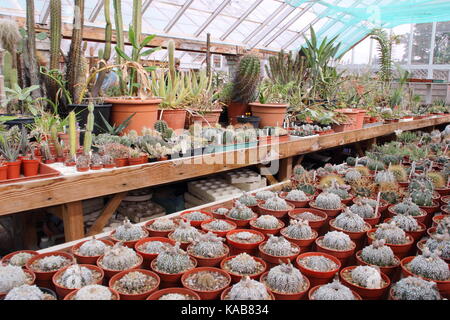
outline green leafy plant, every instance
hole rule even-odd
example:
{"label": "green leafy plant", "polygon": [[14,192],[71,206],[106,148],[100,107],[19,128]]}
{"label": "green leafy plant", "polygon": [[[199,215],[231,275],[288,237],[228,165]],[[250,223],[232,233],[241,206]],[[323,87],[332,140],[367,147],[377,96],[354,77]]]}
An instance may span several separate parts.
{"label": "green leafy plant", "polygon": [[39,89],[41,86],[36,85],[22,89],[16,82],[12,88],[4,88],[6,95],[6,99],[3,104],[3,106],[11,106],[17,103],[18,108],[13,111],[19,111],[22,115],[28,112],[34,114],[32,115],[37,115],[37,110],[33,107],[34,101],[32,96],[32,92]]}
{"label": "green leafy plant", "polygon": [[96,124],[95,125],[101,130],[105,133],[112,135],[117,136],[125,129],[126,129],[132,119],[135,116],[136,112],[131,115],[120,124],[118,125],[114,124],[112,125],[106,120],[104,116],[100,113],[100,118],[101,118],[103,122],[103,126],[100,126]]}

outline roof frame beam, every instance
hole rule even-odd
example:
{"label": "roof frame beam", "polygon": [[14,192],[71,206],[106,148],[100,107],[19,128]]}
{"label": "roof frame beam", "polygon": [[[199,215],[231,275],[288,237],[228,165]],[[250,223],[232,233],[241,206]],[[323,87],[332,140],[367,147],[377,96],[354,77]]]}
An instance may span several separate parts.
{"label": "roof frame beam", "polygon": [[46,24],[48,19],[50,15],[50,0],[46,0],[44,3],[43,9],[41,11],[39,19],[39,23],[42,24]]}
{"label": "roof frame beam", "polygon": [[202,26],[198,28],[194,35],[195,37],[199,37],[200,35],[211,23],[225,8],[227,6],[228,6],[231,1],[232,0],[224,0],[208,18],[202,25]]}
{"label": "roof frame beam", "polygon": [[144,15],[144,14],[148,9],[152,3],[154,1],[152,0],[145,0],[143,4],[142,5],[142,15]]}
{"label": "roof frame beam", "polygon": [[92,11],[90,16],[88,20],[92,23],[95,22],[95,21],[100,13],[100,12],[104,6],[104,0],[98,0],[95,6]]}
{"label": "roof frame beam", "polygon": [[186,1],[183,6],[179,9],[175,15],[171,20],[166,26],[164,29],[164,32],[168,33],[174,26],[190,6],[194,0],[186,0]]}
{"label": "roof frame beam", "polygon": [[234,22],[234,23],[220,38],[221,41],[224,41],[233,31],[237,29],[246,18],[265,0],[256,0],[238,20]]}

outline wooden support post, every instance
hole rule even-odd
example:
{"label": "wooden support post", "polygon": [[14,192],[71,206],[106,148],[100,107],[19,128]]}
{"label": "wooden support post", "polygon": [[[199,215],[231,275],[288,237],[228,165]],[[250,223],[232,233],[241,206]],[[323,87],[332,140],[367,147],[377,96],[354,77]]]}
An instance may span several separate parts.
{"label": "wooden support post", "polygon": [[260,174],[266,177],[267,181],[268,181],[268,185],[273,185],[279,183],[276,178],[272,175],[271,175],[269,170],[264,166],[262,164],[258,164],[257,166],[260,171]]}
{"label": "wooden support post", "polygon": [[364,151],[363,151],[359,142],[358,142],[354,144],[359,157],[364,157],[365,155]]}
{"label": "wooden support post", "polygon": [[39,213],[31,212],[29,213],[25,213],[23,214],[24,226],[23,243],[25,248],[32,250],[36,250],[38,247],[37,231],[36,226],[36,215]]}
{"label": "wooden support post", "polygon": [[367,149],[371,148],[372,146],[377,144],[377,139],[376,137],[368,140],[367,141]]}
{"label": "wooden support post", "polygon": [[62,205],[62,213],[64,225],[65,241],[67,242],[77,240],[85,237],[82,201],[76,201],[68,203]]}
{"label": "wooden support post", "polygon": [[300,155],[300,156],[296,162],[296,165],[301,165],[302,161],[303,162],[305,155],[304,154]]}
{"label": "wooden support post", "polygon": [[111,198],[106,206],[100,215],[90,229],[88,233],[88,236],[92,236],[96,234],[101,233],[103,229],[115,211],[116,211],[120,204],[127,194],[127,192],[123,192],[115,194],[112,199]]}
{"label": "wooden support post", "polygon": [[281,159],[280,164],[280,168],[278,176],[279,180],[280,181],[284,181],[290,179],[292,175],[293,169],[293,157],[289,157],[287,158]]}

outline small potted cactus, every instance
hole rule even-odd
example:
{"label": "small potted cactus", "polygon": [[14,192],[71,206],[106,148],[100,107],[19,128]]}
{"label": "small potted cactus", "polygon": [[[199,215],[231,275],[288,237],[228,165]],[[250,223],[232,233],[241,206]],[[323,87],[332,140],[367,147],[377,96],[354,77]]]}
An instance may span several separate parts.
{"label": "small potted cactus", "polygon": [[147,299],[148,300],[201,300],[200,296],[196,293],[191,290],[184,288],[168,288],[160,290],[159,290],[151,294]]}
{"label": "small potted cactus", "polygon": [[108,169],[110,169],[115,168],[116,164],[114,159],[111,155],[107,154],[105,154],[101,156],[101,160],[102,162],[103,168]]}
{"label": "small potted cactus", "polygon": [[279,197],[285,200],[289,203],[295,206],[295,208],[303,208],[307,206],[308,202],[312,200],[312,196],[308,196],[301,190],[294,189],[288,192],[281,192]]}
{"label": "small potted cactus", "polygon": [[158,254],[162,252],[166,246],[174,246],[176,242],[170,239],[162,237],[151,237],[149,238],[141,239],[136,243],[135,247],[135,251],[142,256],[144,260],[144,264],[146,267],[150,267],[150,263],[158,256]]}
{"label": "small potted cactus", "polygon": [[418,220],[418,222],[424,223],[427,213],[417,205],[413,202],[411,198],[406,198],[401,202],[388,208],[388,213],[389,211],[388,217],[391,218],[395,216],[396,215],[408,215],[413,217]]}
{"label": "small potted cactus", "polygon": [[360,295],[365,300],[378,300],[386,297],[390,283],[390,279],[377,268],[370,266],[351,266],[342,269],[340,272],[340,278],[344,285],[345,285]]}
{"label": "small potted cactus", "polygon": [[204,211],[185,211],[187,212],[183,212],[180,216],[183,220],[189,222],[192,226],[196,227],[200,227],[201,223],[206,221],[210,221],[213,219],[213,215],[211,213]]}
{"label": "small potted cactus", "polygon": [[289,262],[288,264],[283,263],[272,268],[261,276],[260,281],[262,283],[269,289],[274,296],[276,300],[302,300],[305,298],[306,294],[310,287],[310,282],[304,275]]}
{"label": "small potted cactus", "polygon": [[237,283],[223,291],[221,295],[221,300],[275,300],[275,298],[271,292],[267,290],[267,287],[262,283],[252,279],[245,277]]}
{"label": "small potted cactus", "polygon": [[202,300],[214,300],[219,298],[224,289],[230,286],[231,278],[229,274],[225,271],[221,269],[209,267],[201,267],[190,270],[183,274],[181,279],[182,285],[186,288],[191,290],[198,294]]}
{"label": "small potted cactus", "polygon": [[276,196],[276,193],[272,191],[266,190],[262,190],[264,191],[260,191],[255,194],[255,197],[258,201],[263,202],[271,198]]}
{"label": "small potted cactus", "polygon": [[243,277],[247,276],[253,279],[259,279],[260,275],[266,271],[267,265],[265,261],[259,258],[251,256],[246,253],[242,253],[235,256],[231,256],[226,258],[221,261],[220,266],[221,268],[230,274],[233,283],[239,282]]}
{"label": "small potted cactus", "polygon": [[271,215],[262,215],[255,219],[250,221],[250,228],[254,230],[256,230],[264,234],[265,235],[265,239],[267,240],[270,234],[276,235],[285,225],[282,221]]}
{"label": "small potted cactus", "polygon": [[369,203],[369,199],[359,198],[354,200],[354,204],[351,206],[349,208],[351,212],[356,214],[362,218],[367,223],[373,227],[379,223],[381,216],[380,209],[376,214],[375,210],[376,204],[376,199],[375,202],[375,207],[374,207]]}
{"label": "small potted cactus", "polygon": [[319,231],[326,222],[328,218],[328,216],[324,211],[310,208],[297,208],[291,211],[288,214],[291,219],[299,219],[308,221],[311,228],[316,231]]}
{"label": "small potted cactus", "polygon": [[341,199],[338,195],[331,193],[325,191],[325,192],[320,193],[314,201],[309,202],[309,206],[314,209],[320,210],[326,213],[329,219],[338,215],[344,209],[342,204]]}
{"label": "small potted cactus", "polygon": [[296,219],[292,219],[289,226],[281,230],[281,235],[291,242],[299,246],[301,251],[302,252],[310,251],[309,250],[312,244],[318,236],[318,233],[309,226],[308,220]]}
{"label": "small potted cactus", "polygon": [[123,242],[124,245],[130,248],[134,248],[135,244],[140,240],[148,237],[148,231],[140,226],[132,224],[128,218],[126,218],[121,225],[111,232],[109,236],[114,243]]}
{"label": "small potted cactus", "polygon": [[390,247],[385,245],[385,240],[374,240],[372,244],[357,252],[356,255],[357,265],[368,265],[375,266],[379,267],[381,272],[382,272],[391,278],[395,276],[396,271],[400,264],[399,258],[394,255],[394,253]]}
{"label": "small potted cactus", "polygon": [[[254,211],[256,212],[258,209],[258,199],[254,196],[250,194],[246,193],[245,193],[236,200],[240,202],[240,203],[248,207]],[[271,196],[273,196],[272,194],[271,192]],[[260,201],[262,201],[261,199]]]}
{"label": "small potted cactus", "polygon": [[346,233],[355,244],[357,249],[361,248],[365,240],[367,231],[371,229],[371,225],[364,221],[364,219],[357,214],[347,208],[335,218],[329,221],[330,227],[331,230],[340,231]]}
{"label": "small potted cactus", "polygon": [[230,208],[226,207],[223,205],[219,205],[209,209],[215,219],[225,219],[225,214],[228,213],[231,207]]}
{"label": "small potted cactus", "polygon": [[151,269],[160,277],[161,281],[161,285],[166,286],[176,286],[179,282],[183,274],[187,271],[193,269],[197,266],[197,262],[195,258],[190,257],[187,252],[181,249],[179,243],[177,243],[172,247],[165,247],[165,250],[158,255],[156,259],[151,262]]}
{"label": "small potted cactus", "polygon": [[90,169],[93,170],[99,170],[103,168],[102,156],[101,156],[97,153],[93,153],[90,160]]}
{"label": "small potted cactus", "polygon": [[79,264],[96,264],[97,259],[102,255],[103,255],[108,247],[112,247],[114,244],[113,242],[106,240],[97,240],[93,235],[92,239],[83,241],[74,245],[71,249],[71,253],[75,256],[76,259]]}
{"label": "small potted cactus", "polygon": [[361,180],[363,176],[362,175],[359,171],[353,168],[347,171],[344,177],[344,180],[348,183],[357,182],[355,181]]}
{"label": "small potted cactus", "polygon": [[356,247],[355,243],[352,241],[348,235],[342,232],[338,231],[331,231],[322,236],[317,238],[315,242],[318,252],[321,252],[329,254],[337,258],[341,261],[342,266],[346,266],[349,259],[354,254]]}
{"label": "small potted cactus", "polygon": [[110,300],[120,300],[120,296],[118,292],[113,289],[107,287],[102,285],[95,284],[93,285],[89,285],[82,288],[74,291],[67,295],[63,300],[103,300],[107,301]]}
{"label": "small potted cactus", "polygon": [[293,205],[289,203],[285,200],[275,195],[275,196],[268,199],[262,203],[258,204],[258,209],[260,214],[265,215],[272,215],[278,218],[281,218],[287,215],[289,211],[295,209],[294,205]]}
{"label": "small potted cactus", "polygon": [[65,267],[75,263],[75,259],[72,255],[62,251],[57,251],[53,252],[47,253],[37,255],[28,260],[26,264],[26,268],[31,271],[36,275],[36,280],[42,283],[50,282],[54,274],[59,270]]}
{"label": "small potted cactus", "polygon": [[16,251],[6,255],[1,259],[1,264],[4,265],[10,265],[14,266],[25,267],[25,266],[29,259],[30,259],[34,256],[38,255],[38,252],[30,250],[23,250],[19,251]]}
{"label": "small potted cactus", "polygon": [[238,201],[235,201],[234,207],[230,209],[225,215],[226,219],[228,219],[235,223],[238,227],[247,227],[252,219],[256,219],[258,215],[250,208],[244,205]]}
{"label": "small potted cactus", "polygon": [[418,222],[414,217],[407,215],[403,215],[397,214],[399,215],[395,215],[392,219],[387,219],[383,222],[388,223],[392,222],[391,221],[395,222],[396,225],[405,231],[407,235],[411,236],[414,240],[416,242],[422,238],[426,231],[426,226],[422,223]]}
{"label": "small potted cactus", "polygon": [[192,244],[188,246],[187,250],[188,254],[196,259],[198,267],[214,267],[219,265],[221,261],[224,257],[228,256],[229,252],[229,248],[223,243],[224,239],[214,234],[214,233],[209,232],[206,234],[202,235],[195,240]]}
{"label": "small potted cactus", "polygon": [[331,283],[316,286],[311,289],[308,294],[310,300],[318,300],[331,301],[340,300],[338,301],[345,300],[362,300],[361,296],[352,290],[345,286],[337,279],[336,279]]}
{"label": "small potted cactus", "polygon": [[292,262],[300,253],[300,247],[295,244],[290,242],[283,237],[282,236],[278,237],[273,235],[270,235],[269,239],[259,245],[259,249],[260,257],[264,259],[269,265],[276,265],[282,262]]}
{"label": "small potted cactus", "polygon": [[344,185],[338,185],[337,183],[333,182],[331,187],[325,189],[324,192],[325,192],[339,196],[341,200],[342,204],[347,205],[351,203],[354,197],[353,195],[349,193],[350,186]]}
{"label": "small potted cactus", "polygon": [[221,237],[225,237],[228,232],[237,228],[237,226],[234,222],[226,220],[227,219],[214,219],[210,221],[206,221],[201,224],[201,229],[206,232],[212,232]]}
{"label": "small potted cactus", "polygon": [[3,299],[7,294],[9,292],[14,288],[19,287],[23,285],[33,285],[36,279],[35,275],[32,271],[25,269],[19,266],[7,265],[0,265],[0,299]]}
{"label": "small potted cactus", "polygon": [[126,270],[133,269],[139,269],[142,265],[143,261],[143,257],[138,254],[132,249],[123,245],[120,241],[112,247],[106,249],[105,254],[99,257],[97,261],[97,265],[103,270],[105,274],[105,278],[109,279],[116,274]]}
{"label": "small potted cactus", "polygon": [[173,232],[176,228],[177,226],[177,222],[173,219],[162,217],[163,218],[153,219],[147,222],[144,226],[144,228],[148,231],[149,235],[149,237],[167,237],[169,233]]}
{"label": "small potted cactus", "polygon": [[433,234],[430,238],[426,239],[424,239],[421,246],[418,246],[418,249],[422,252],[425,247],[427,248],[431,251],[439,250],[441,254],[440,255],[441,258],[445,261],[450,264],[450,234],[446,233],[442,234],[436,233],[437,234]]}
{"label": "small potted cactus", "polygon": [[296,260],[296,263],[301,272],[309,279],[312,287],[325,284],[330,282],[337,274],[341,266],[340,260],[333,256],[325,253],[317,252],[308,252],[299,255]]}
{"label": "small potted cactus", "polygon": [[159,276],[153,272],[148,270],[138,269],[134,269],[132,270],[127,270],[119,273],[112,277],[109,281],[109,287],[113,289],[119,293],[121,300],[144,300],[154,292],[158,290],[160,282]]}
{"label": "small potted cactus", "polygon": [[227,242],[230,246],[231,252],[233,254],[237,254],[245,252],[251,254],[256,253],[259,245],[264,241],[265,237],[261,232],[255,230],[247,229],[236,229],[227,233],[226,238]]}
{"label": "small potted cactus", "polygon": [[57,300],[56,294],[51,290],[47,288],[38,287],[34,285],[23,284],[23,285],[11,289],[8,293],[4,298],[4,300],[10,300],[10,301],[14,300],[16,301],[31,300],[52,301]]}
{"label": "small potted cactus", "polygon": [[409,276],[409,277],[404,278],[399,281],[391,286],[389,297],[390,300],[442,300],[442,298],[437,287],[436,283],[431,281],[427,281],[418,277]]}
{"label": "small potted cactus", "polygon": [[104,272],[98,267],[93,265],[81,265],[75,264],[66,267],[56,272],[52,279],[53,284],[57,293],[58,297],[63,298],[70,293],[85,286],[95,284],[102,284],[104,276]]}
{"label": "small potted cactus", "polygon": [[428,214],[430,215],[438,211],[440,206],[438,201],[434,199],[434,195],[432,190],[424,188],[420,188],[418,189],[414,189],[414,190],[410,192],[410,194],[412,201],[416,204]]}
{"label": "small potted cactus", "polygon": [[182,220],[181,220],[178,225],[174,231],[168,234],[168,238],[179,243],[180,243],[180,245],[181,249],[186,250],[189,245],[196,239],[200,236],[201,236],[203,232],[190,225],[190,223],[186,221]]}
{"label": "small potted cactus", "polygon": [[369,230],[367,233],[369,245],[375,240],[379,240],[384,239],[387,246],[391,247],[391,248],[396,256],[401,259],[406,256],[409,251],[413,245],[414,239],[410,236],[406,234],[404,230],[403,230],[395,224],[392,220],[390,223],[384,223],[380,224],[377,228]]}

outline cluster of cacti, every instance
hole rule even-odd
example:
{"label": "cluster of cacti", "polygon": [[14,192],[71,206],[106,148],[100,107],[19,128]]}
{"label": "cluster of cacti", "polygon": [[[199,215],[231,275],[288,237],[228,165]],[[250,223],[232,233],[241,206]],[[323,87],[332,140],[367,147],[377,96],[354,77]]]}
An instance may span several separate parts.
{"label": "cluster of cacti", "polygon": [[296,186],[297,190],[301,190],[302,191],[306,194],[308,195],[312,195],[315,194],[316,190],[316,188],[313,184],[305,183],[301,183]]}
{"label": "cluster of cacti", "polygon": [[393,173],[387,170],[385,170],[377,173],[375,177],[375,182],[378,183],[392,183],[396,182],[396,179]]}
{"label": "cluster of cacti", "polygon": [[285,198],[285,199],[293,201],[305,201],[309,199],[305,193],[303,191],[294,189],[289,192],[288,193]]}
{"label": "cluster of cacti", "polygon": [[214,233],[209,232],[206,234],[202,235],[197,238],[189,248],[189,252],[197,256],[207,258],[212,258],[222,256],[227,252],[225,247],[223,243],[224,239],[214,234]]}
{"label": "cluster of cacti", "polygon": [[55,271],[64,267],[70,264],[71,260],[63,256],[57,255],[50,255],[44,257],[40,259],[35,260],[31,265],[33,269],[45,272]]}
{"label": "cluster of cacti", "polygon": [[239,65],[237,72],[235,76],[232,95],[232,101],[247,103],[252,102],[256,100],[257,90],[259,84],[261,79],[261,68],[260,61],[258,57],[254,55],[246,55],[240,60]]}
{"label": "cluster of cacti", "polygon": [[72,265],[65,270],[56,281],[60,285],[65,288],[72,289],[78,289],[83,287],[87,285],[93,284],[97,279],[94,274],[93,270],[83,266],[77,265]]}
{"label": "cluster of cacti", "polygon": [[242,253],[227,261],[225,267],[229,269],[231,272],[236,273],[242,275],[250,275],[255,274],[262,270],[263,267],[261,263],[254,259],[253,257],[246,253]]}
{"label": "cluster of cacti", "polygon": [[320,255],[313,255],[311,256],[307,256],[299,260],[299,263],[306,268],[312,270],[322,272],[327,272],[333,270],[337,270],[338,266],[335,262],[328,258],[324,256]]}
{"label": "cluster of cacti", "polygon": [[100,285],[95,284],[93,285],[89,285],[82,288],[77,291],[73,298],[75,300],[112,300],[113,296],[111,290],[107,287]]}
{"label": "cluster of cacti", "polygon": [[345,210],[334,219],[334,226],[343,230],[351,232],[360,232],[367,231],[369,227],[368,226],[365,222],[364,219],[357,214],[346,208]]}
{"label": "cluster of cacti", "polygon": [[293,254],[295,254],[299,252],[298,248],[293,246],[290,242],[283,237],[279,237],[272,235],[270,235],[270,237],[262,248],[264,252],[273,256],[289,256]]}
{"label": "cluster of cacti", "polygon": [[149,275],[139,271],[134,271],[126,274],[115,282],[112,288],[116,290],[121,293],[130,294],[139,294],[145,292],[147,292],[153,288],[157,285],[157,280],[153,277]]}
{"label": "cluster of cacti", "polygon": [[228,208],[220,207],[222,208],[217,208],[213,210],[213,213],[219,215],[223,216],[229,212],[229,209]]}
{"label": "cluster of cacti", "polygon": [[297,220],[290,220],[290,225],[283,230],[282,234],[290,238],[295,239],[311,239],[314,235],[313,231],[309,225],[308,221],[306,220],[299,219]]}
{"label": "cluster of cacti", "polygon": [[189,222],[181,221],[180,222],[178,226],[173,232],[170,237],[174,239],[174,240],[182,242],[191,242],[198,238],[201,234],[195,227],[191,226]]}
{"label": "cluster of cacti", "polygon": [[355,296],[350,289],[340,283],[336,278],[332,283],[326,284],[321,286],[314,292],[312,296],[314,300],[323,300],[327,301],[342,300],[355,300]]}
{"label": "cluster of cacti", "polygon": [[232,286],[227,297],[226,296],[227,300],[270,300],[271,298],[269,293],[265,285],[255,280],[253,280],[248,277],[245,277],[237,283]]}
{"label": "cluster of cacti", "polygon": [[150,241],[146,242],[137,248],[141,251],[150,254],[158,254],[162,252],[165,248],[167,246],[171,246],[171,244],[165,242],[157,241]]}
{"label": "cluster of cacti", "polygon": [[299,270],[293,267],[291,263],[285,264],[283,263],[279,265],[274,267],[268,272],[265,282],[269,289],[280,293],[284,293],[291,294],[300,292],[305,290],[307,284],[303,276]]}
{"label": "cluster of cacti", "polygon": [[374,239],[379,240],[384,239],[388,244],[392,244],[396,245],[403,244],[407,243],[409,241],[406,234],[404,230],[403,230],[395,224],[392,220],[390,223],[383,223],[378,226],[374,234]]}
{"label": "cluster of cacti", "polygon": [[379,269],[369,266],[357,266],[356,268],[352,269],[351,274],[352,283],[353,282],[362,287],[370,289],[378,289],[383,287],[383,281]]}
{"label": "cluster of cacti", "polygon": [[410,196],[413,202],[419,206],[432,206],[433,204],[433,191],[429,189],[423,188],[421,189],[417,189],[413,190],[410,194]]}
{"label": "cluster of cacti", "polygon": [[[350,207],[350,211],[364,219],[373,218],[377,215],[376,214],[373,206],[363,199],[359,199],[354,201],[354,204]],[[375,207],[376,205],[376,200],[375,202]]]}
{"label": "cluster of cacti", "polygon": [[436,233],[441,234],[450,233],[450,216],[444,216],[437,224],[436,229]]}
{"label": "cluster of cacti", "polygon": [[115,238],[122,241],[133,241],[138,240],[145,237],[146,236],[146,232],[140,226],[132,224],[128,218],[126,218],[120,226],[116,228],[114,234],[114,238]]}
{"label": "cluster of cacti", "polygon": [[342,232],[338,231],[331,231],[327,233],[323,237],[322,241],[322,245],[325,247],[330,249],[342,251],[351,249],[353,245],[352,241],[348,235]]}
{"label": "cluster of cacti", "polygon": [[7,293],[12,289],[28,283],[28,279],[26,274],[21,267],[15,266],[8,265],[4,266],[0,266],[0,293]]}
{"label": "cluster of cacti", "polygon": [[276,217],[269,215],[261,215],[261,216],[257,218],[254,222],[254,226],[258,227],[256,228],[267,229],[275,229],[279,227],[280,223]]}
{"label": "cluster of cacti", "polygon": [[393,165],[388,168],[388,171],[392,173],[395,178],[396,181],[399,182],[403,182],[407,181],[408,177],[407,173],[404,167],[400,165]]}
{"label": "cluster of cacti", "polygon": [[430,238],[426,241],[425,245],[430,251],[435,252],[437,249],[440,253],[441,258],[446,259],[450,259],[450,237],[449,233],[446,233],[442,234],[435,234]]}
{"label": "cluster of cacti", "polygon": [[34,255],[30,253],[26,252],[20,252],[16,254],[15,254],[11,257],[9,261],[9,265],[21,267],[25,266],[25,265]]}
{"label": "cluster of cacti", "polygon": [[341,202],[341,198],[337,195],[333,193],[330,193],[325,191],[318,195],[315,201],[315,204],[318,208],[330,210],[336,209],[340,209],[342,206]]}
{"label": "cluster of cacti", "polygon": [[257,200],[261,200],[265,201],[276,196],[276,193],[273,192],[268,190],[263,190],[265,191],[260,191],[255,194],[255,196]]}
{"label": "cluster of cacti", "polygon": [[140,261],[139,257],[133,249],[123,246],[121,242],[117,242],[112,248],[107,248],[104,255],[99,259],[99,265],[107,269],[114,270],[126,270],[131,268],[137,265]]}
{"label": "cluster of cacti", "polygon": [[394,253],[390,247],[385,245],[385,240],[375,240],[372,244],[362,249],[360,256],[362,260],[369,264],[379,266],[381,267],[392,266],[396,264],[396,259]]}
{"label": "cluster of cacti", "polygon": [[413,216],[417,216],[422,215],[422,212],[418,205],[413,202],[411,198],[405,198],[403,201],[393,206],[392,209],[396,214]]}
{"label": "cluster of cacti", "polygon": [[395,299],[400,300],[441,300],[442,298],[437,287],[435,282],[427,281],[418,277],[409,276],[400,280],[392,286],[392,292]]}
{"label": "cluster of cacti", "polygon": [[283,199],[276,195],[276,196],[273,197],[266,200],[261,206],[266,209],[276,211],[290,210],[290,205]]}
{"label": "cluster of cacti", "polygon": [[420,227],[417,221],[413,216],[407,215],[395,215],[392,219],[392,221],[396,223],[395,224],[406,232],[417,231]]}
{"label": "cluster of cacti", "polygon": [[253,218],[255,214],[250,208],[242,204],[238,201],[236,201],[233,208],[228,212],[227,216],[233,219],[238,220],[248,220]]}
{"label": "cluster of cacti", "polygon": [[174,132],[173,129],[169,128],[167,124],[164,120],[159,120],[155,123],[154,127],[156,131],[158,131],[163,139],[168,140],[172,137]]}
{"label": "cluster of cacti", "polygon": [[380,171],[385,169],[385,166],[383,162],[377,160],[369,159],[367,163],[367,167],[369,170],[376,171]]}
{"label": "cluster of cacti", "polygon": [[355,169],[351,169],[347,171],[344,178],[346,182],[353,182],[361,179],[362,178],[362,174],[357,170]]}
{"label": "cluster of cacti", "polygon": [[166,218],[159,218],[161,219],[156,219],[153,223],[149,225],[149,229],[150,228],[154,230],[163,231],[173,230],[176,228],[176,224],[172,219]]}
{"label": "cluster of cacti", "polygon": [[176,274],[187,270],[193,268],[193,263],[187,253],[179,247],[179,243],[176,243],[176,245],[172,247],[166,247],[164,251],[160,253],[156,259],[156,267],[159,271],[171,274]]}
{"label": "cluster of cacti", "polygon": [[257,199],[253,196],[247,193],[245,193],[240,197],[239,197],[238,201],[242,204],[246,206],[254,206],[258,204]]}
{"label": "cluster of cacti", "polygon": [[433,280],[440,281],[448,281],[450,278],[450,270],[448,264],[444,260],[439,257],[439,251],[431,252],[428,248],[424,248],[421,255],[414,257],[411,261],[406,267],[414,274],[419,276]]}
{"label": "cluster of cacti", "polygon": [[410,193],[416,190],[424,189],[433,190],[434,190],[434,186],[432,181],[427,176],[423,175],[417,175],[412,178],[408,187],[408,190]]}
{"label": "cluster of cacti", "polygon": [[56,298],[52,297],[51,297],[40,290],[41,289],[34,285],[31,285],[25,284],[11,289],[5,297],[4,300],[56,300]]}

